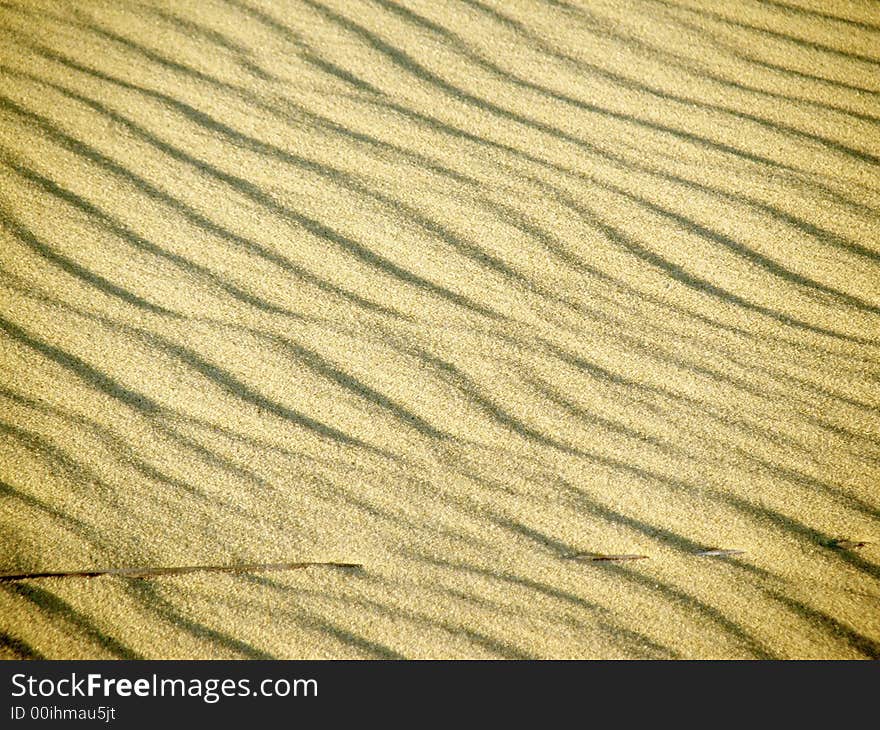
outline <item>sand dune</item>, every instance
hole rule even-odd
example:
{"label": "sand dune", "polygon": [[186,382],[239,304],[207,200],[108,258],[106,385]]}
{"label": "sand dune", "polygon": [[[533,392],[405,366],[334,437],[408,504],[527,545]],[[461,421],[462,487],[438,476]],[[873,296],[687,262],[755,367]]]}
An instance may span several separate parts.
{"label": "sand dune", "polygon": [[[64,658],[866,658],[880,655],[880,6],[870,2],[669,0],[268,0],[19,2],[0,5],[0,574],[112,571],[109,575],[0,579],[0,656]],[[155,573],[164,567],[241,565],[250,569]],[[343,563],[286,570],[260,570],[281,563]]]}

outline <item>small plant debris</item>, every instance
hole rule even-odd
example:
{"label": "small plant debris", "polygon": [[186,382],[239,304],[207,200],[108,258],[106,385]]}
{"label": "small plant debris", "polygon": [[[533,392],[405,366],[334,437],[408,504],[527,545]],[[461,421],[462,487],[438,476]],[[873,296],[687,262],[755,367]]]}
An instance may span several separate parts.
{"label": "small plant debris", "polygon": [[699,551],[695,554],[702,557],[721,557],[737,555],[741,555],[745,553],[745,550],[735,549],[725,549],[712,548]]}
{"label": "small plant debris", "polygon": [[824,546],[834,549],[846,550],[859,549],[865,547],[871,543],[863,541],[844,539],[831,539],[824,542]]}
{"label": "small plant debris", "polygon": [[625,554],[612,554],[586,553],[571,555],[569,559],[585,562],[608,562],[629,561],[647,559],[647,555]]}
{"label": "small plant debris", "polygon": [[16,574],[0,574],[0,583],[23,580],[45,578],[93,578],[105,576],[111,576],[140,579],[168,575],[180,575],[199,572],[214,573],[244,573],[299,570],[314,567],[326,567],[348,569],[362,569],[361,564],[329,562],[300,562],[298,563],[269,563],[226,565],[208,565],[165,567],[148,567],[101,569],[76,571],[20,573]]}

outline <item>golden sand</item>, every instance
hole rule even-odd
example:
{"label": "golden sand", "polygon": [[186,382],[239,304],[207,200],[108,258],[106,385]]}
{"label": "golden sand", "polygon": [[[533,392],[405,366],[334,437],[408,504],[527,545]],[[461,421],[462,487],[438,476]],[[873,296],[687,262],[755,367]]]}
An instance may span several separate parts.
{"label": "golden sand", "polygon": [[[19,579],[0,581],[0,657],[285,658],[878,658],[880,648],[880,5],[861,1],[575,0],[270,0],[19,2],[0,6],[0,574],[318,562],[361,566]],[[646,556],[639,560],[592,560],[578,556]]]}

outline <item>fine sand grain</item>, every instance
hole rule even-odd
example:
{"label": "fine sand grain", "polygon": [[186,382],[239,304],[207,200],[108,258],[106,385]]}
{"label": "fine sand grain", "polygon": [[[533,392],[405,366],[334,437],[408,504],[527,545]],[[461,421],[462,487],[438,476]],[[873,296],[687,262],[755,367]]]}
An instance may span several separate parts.
{"label": "fine sand grain", "polygon": [[880,658],[880,4],[863,0],[169,0],[11,1],[0,8],[0,655],[9,658]]}

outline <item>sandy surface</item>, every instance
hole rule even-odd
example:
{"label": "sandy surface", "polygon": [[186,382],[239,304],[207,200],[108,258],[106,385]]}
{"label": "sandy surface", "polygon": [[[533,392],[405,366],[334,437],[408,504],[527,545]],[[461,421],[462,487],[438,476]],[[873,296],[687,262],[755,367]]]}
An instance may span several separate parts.
{"label": "sandy surface", "polygon": [[[268,572],[45,578],[0,581],[0,655],[8,657],[313,657],[878,658],[880,646],[880,6],[870,2],[657,0],[545,1],[238,0],[58,3],[18,1],[0,6],[0,573],[327,561],[361,565]],[[572,559],[582,554],[647,556],[630,562]],[[710,548],[743,552],[701,557]]]}

